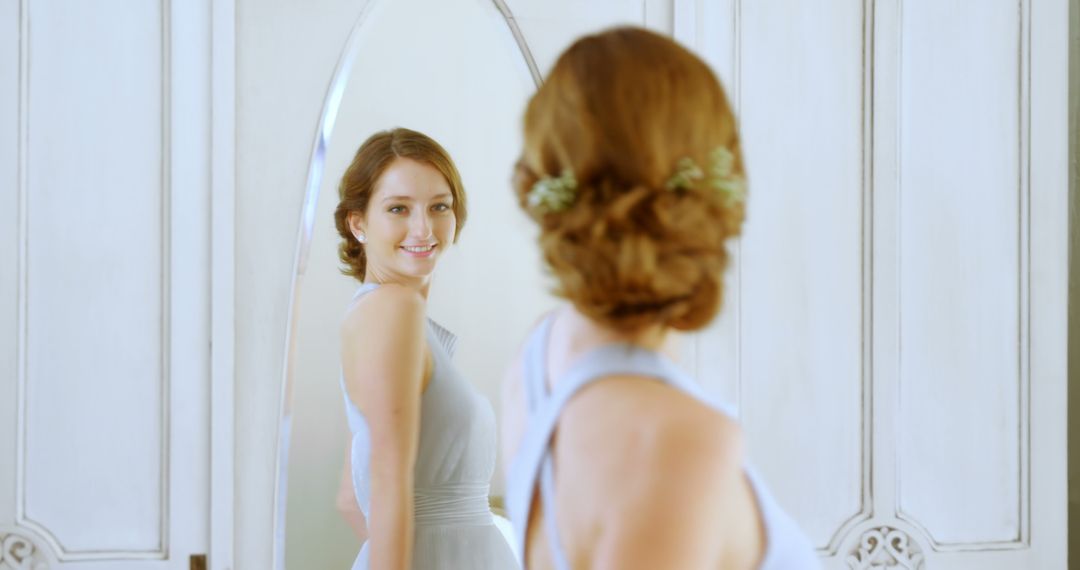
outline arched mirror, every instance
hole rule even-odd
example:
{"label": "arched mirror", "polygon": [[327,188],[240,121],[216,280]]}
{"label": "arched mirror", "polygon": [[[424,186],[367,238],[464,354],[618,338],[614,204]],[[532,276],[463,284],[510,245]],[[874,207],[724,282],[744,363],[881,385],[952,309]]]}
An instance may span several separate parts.
{"label": "arched mirror", "polygon": [[[507,7],[501,1],[455,0],[371,0],[364,8],[344,48],[327,96],[312,158],[297,252],[279,450],[276,567],[292,569],[349,567],[361,544],[335,508],[348,436],[339,377],[339,322],[358,282],[340,273],[333,216],[339,180],[362,141],[375,132],[400,125],[429,134],[448,150],[461,172],[469,207],[468,220],[457,243],[440,262],[429,295],[429,315],[458,336],[455,365],[497,409],[500,378],[511,354],[537,316],[552,304],[533,242],[535,232],[515,204],[508,181],[520,147],[520,118],[526,102],[540,79]],[[504,484],[497,473],[491,489],[496,512]]]}

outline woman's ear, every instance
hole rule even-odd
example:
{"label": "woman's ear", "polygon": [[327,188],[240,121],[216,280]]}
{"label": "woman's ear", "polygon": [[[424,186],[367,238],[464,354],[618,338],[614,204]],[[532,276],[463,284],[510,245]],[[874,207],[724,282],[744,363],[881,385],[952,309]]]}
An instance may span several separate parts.
{"label": "woman's ear", "polygon": [[348,225],[353,236],[361,243],[365,243],[366,239],[365,222],[361,213],[353,211],[349,213],[347,219]]}

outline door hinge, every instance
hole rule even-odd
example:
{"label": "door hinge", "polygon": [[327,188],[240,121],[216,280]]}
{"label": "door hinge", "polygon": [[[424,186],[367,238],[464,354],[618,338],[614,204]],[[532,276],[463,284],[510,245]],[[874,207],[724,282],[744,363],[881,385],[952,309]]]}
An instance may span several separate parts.
{"label": "door hinge", "polygon": [[190,555],[190,570],[207,570],[206,556],[207,555],[203,554]]}

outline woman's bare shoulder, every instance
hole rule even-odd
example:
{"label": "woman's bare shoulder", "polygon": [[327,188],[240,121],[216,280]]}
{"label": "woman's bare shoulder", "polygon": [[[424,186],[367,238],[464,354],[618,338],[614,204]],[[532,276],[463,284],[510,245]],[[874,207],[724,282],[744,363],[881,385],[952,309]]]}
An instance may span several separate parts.
{"label": "woman's bare shoulder", "polygon": [[360,297],[349,306],[341,323],[341,332],[343,337],[355,336],[377,327],[370,327],[374,323],[378,323],[381,328],[395,321],[403,321],[422,320],[425,308],[424,298],[415,289],[395,284],[384,284]]}
{"label": "woman's bare shoulder", "polygon": [[426,341],[424,335],[425,302],[416,290],[397,285],[385,284],[357,299],[347,311],[340,328],[342,366],[350,390],[361,384],[367,384],[363,380],[376,381],[380,379],[401,377],[414,378],[423,384],[424,378]]}

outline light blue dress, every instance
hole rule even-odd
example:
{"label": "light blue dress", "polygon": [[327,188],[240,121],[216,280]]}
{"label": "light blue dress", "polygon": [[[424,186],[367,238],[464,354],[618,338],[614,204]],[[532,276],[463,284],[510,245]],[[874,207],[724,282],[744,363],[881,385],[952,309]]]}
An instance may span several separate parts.
{"label": "light blue dress", "polygon": [[[430,382],[421,397],[421,415],[414,485],[414,523],[415,535],[412,568],[416,570],[514,570],[518,568],[513,552],[496,526],[489,505],[489,484],[494,472],[496,456],[496,432],[495,417],[490,403],[467,383],[452,365],[451,357],[456,339],[451,333],[428,319],[427,340],[434,358]],[[348,423],[352,435],[351,444],[352,483],[359,507],[370,521],[370,437],[365,418],[349,397],[342,377],[341,381]],[[368,545],[364,544],[353,565],[353,570],[368,570]],[[354,300],[376,288],[378,284],[364,284],[354,296]]]}
{"label": "light blue dress", "polygon": [[[711,400],[696,383],[665,357],[655,352],[625,344],[615,344],[598,347],[579,358],[549,394],[545,384],[547,344],[554,315],[550,315],[533,331],[524,350],[524,377],[528,416],[525,433],[510,466],[507,483],[507,506],[523,559],[527,525],[537,480],[544,512],[545,531],[556,570],[571,570],[555,524],[555,493],[550,441],[557,422],[565,406],[576,393],[590,383],[608,376],[622,374],[653,377],[681,390],[734,418],[730,409]],[[766,550],[760,570],[807,570],[821,568],[813,548],[794,520],[780,508],[754,470],[746,465],[745,471],[754,491],[764,523],[766,538]]]}

